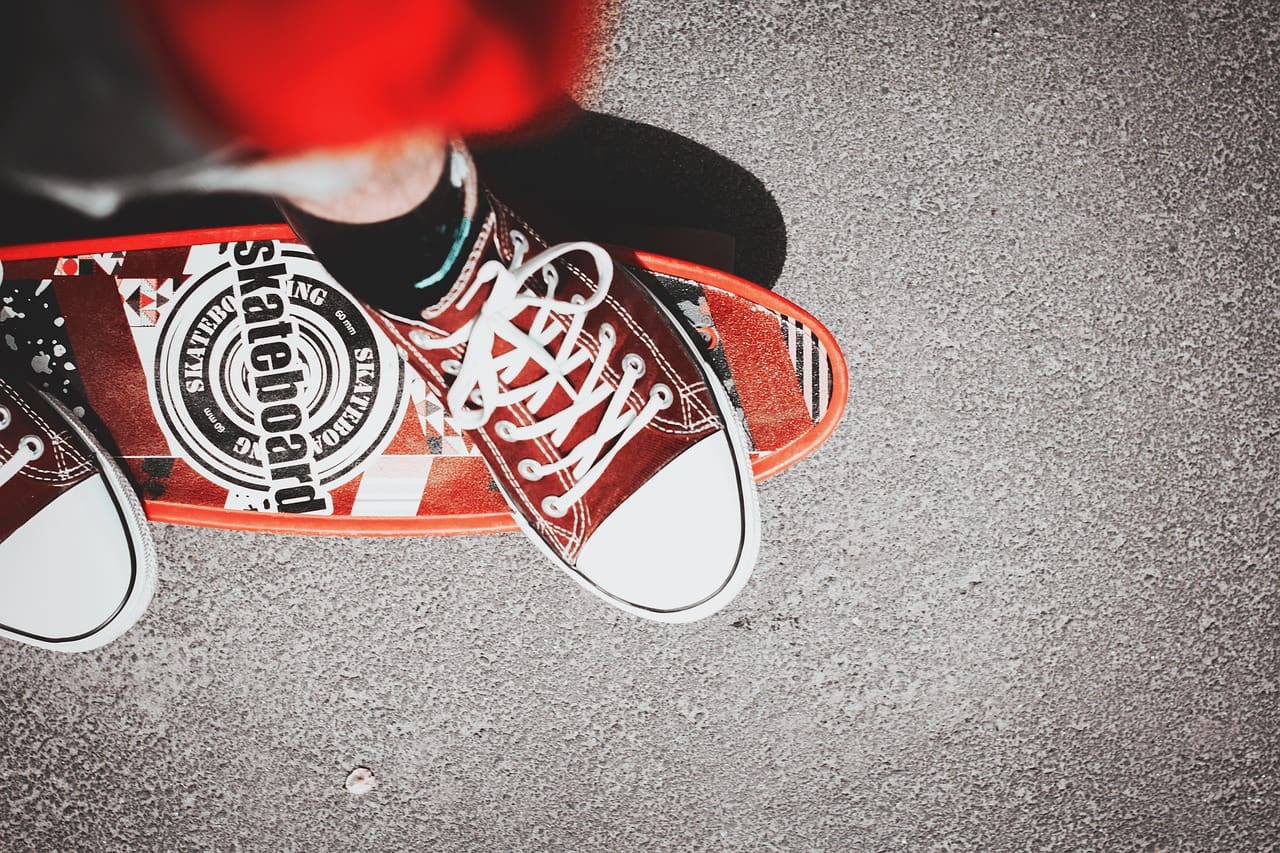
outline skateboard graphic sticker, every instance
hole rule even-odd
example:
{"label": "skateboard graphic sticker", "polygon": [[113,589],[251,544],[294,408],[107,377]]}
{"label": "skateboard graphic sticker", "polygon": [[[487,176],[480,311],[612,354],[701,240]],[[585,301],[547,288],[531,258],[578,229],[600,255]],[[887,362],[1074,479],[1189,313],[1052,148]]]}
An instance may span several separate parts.
{"label": "skateboard graphic sticker", "polygon": [[[129,319],[152,397],[152,406],[171,446],[206,478],[229,489],[228,505],[244,502],[243,508],[297,513],[333,511],[329,493],[362,472],[365,463],[384,449],[392,427],[403,415],[404,371],[393,347],[375,329],[357,302],[332,282],[308,250],[269,240],[191,247],[178,291],[161,303],[147,293],[148,313],[133,312]],[[135,292],[154,289],[149,280],[117,279],[124,304],[129,307]]]}
{"label": "skateboard graphic sticker", "polygon": [[[65,402],[108,447],[137,484],[151,520],[240,529],[342,535],[411,535],[514,530],[515,523],[476,449],[358,300],[337,284],[286,226],[261,226],[0,249],[0,364]],[[619,249],[614,254],[647,282],[703,347],[703,357],[725,386],[750,439],[756,479],[772,476],[815,450],[836,426],[847,396],[847,374],[834,339],[817,321],[779,296],[729,275],[685,262]]]}

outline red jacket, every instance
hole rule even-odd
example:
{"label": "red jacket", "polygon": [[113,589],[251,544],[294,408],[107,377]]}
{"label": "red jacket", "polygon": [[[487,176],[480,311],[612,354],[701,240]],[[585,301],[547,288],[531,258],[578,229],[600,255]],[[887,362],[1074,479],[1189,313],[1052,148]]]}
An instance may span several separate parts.
{"label": "red jacket", "polygon": [[370,138],[419,127],[460,134],[504,132],[531,119],[573,81],[586,55],[597,4],[592,0],[243,0],[128,0],[164,77],[195,120],[215,136],[237,138],[274,154],[357,144]]}

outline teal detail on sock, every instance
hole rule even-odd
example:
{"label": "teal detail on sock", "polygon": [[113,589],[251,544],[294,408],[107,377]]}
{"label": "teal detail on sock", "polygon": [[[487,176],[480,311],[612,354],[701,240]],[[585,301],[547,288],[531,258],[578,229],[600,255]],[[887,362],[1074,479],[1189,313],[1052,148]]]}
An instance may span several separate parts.
{"label": "teal detail on sock", "polygon": [[442,266],[430,276],[420,281],[413,286],[417,289],[425,289],[439,283],[442,279],[453,267],[463,249],[471,230],[472,220],[468,217],[463,217],[449,252]]}

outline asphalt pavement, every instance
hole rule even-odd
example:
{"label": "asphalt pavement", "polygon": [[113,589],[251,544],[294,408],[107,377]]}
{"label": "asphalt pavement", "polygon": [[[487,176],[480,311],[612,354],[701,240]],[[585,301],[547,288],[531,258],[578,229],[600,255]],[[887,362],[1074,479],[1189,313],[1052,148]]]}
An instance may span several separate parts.
{"label": "asphalt pavement", "polygon": [[[1273,2],[628,2],[612,10],[593,78],[578,96],[592,110],[677,133],[752,174],[782,215],[785,258],[773,288],[823,319],[842,344],[853,378],[846,420],[818,454],[761,487],[764,544],[753,582],[723,613],[686,627],[651,624],[604,607],[552,568],[519,534],[412,540],[314,539],[154,525],[161,565],[156,601],[134,631],[100,652],[64,657],[7,642],[0,653],[0,849],[837,850],[1275,850],[1280,836],[1280,553],[1276,530],[1280,507],[1280,180],[1280,12]],[[371,770],[377,787],[354,795],[343,784],[356,767]]]}

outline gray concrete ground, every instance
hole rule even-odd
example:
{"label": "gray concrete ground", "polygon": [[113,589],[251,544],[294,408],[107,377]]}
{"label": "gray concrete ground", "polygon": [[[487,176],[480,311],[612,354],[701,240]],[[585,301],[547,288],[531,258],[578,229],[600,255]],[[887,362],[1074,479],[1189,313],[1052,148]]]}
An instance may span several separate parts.
{"label": "gray concrete ground", "polygon": [[[629,2],[617,10],[593,107],[671,129],[713,147],[757,174],[778,199],[789,229],[789,257],[777,290],[823,317],[845,345],[854,388],[846,421],[822,453],[762,488],[765,540],[757,577],[726,613],[685,628],[653,625],[609,611],[558,574],[518,535],[442,540],[318,540],[156,527],[163,573],[155,605],[135,631],[101,652],[66,658],[7,643],[0,651],[0,847],[7,849],[673,849],[1274,850],[1280,835],[1278,466],[1280,19],[1272,2],[1162,2],[832,2],[820,3]],[[353,798],[342,781],[359,764],[375,771],[378,788]]]}

